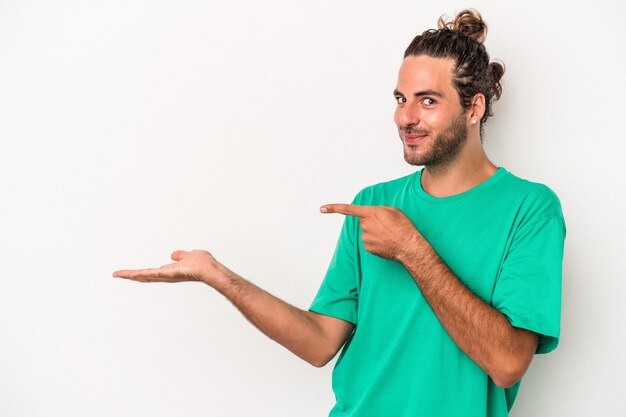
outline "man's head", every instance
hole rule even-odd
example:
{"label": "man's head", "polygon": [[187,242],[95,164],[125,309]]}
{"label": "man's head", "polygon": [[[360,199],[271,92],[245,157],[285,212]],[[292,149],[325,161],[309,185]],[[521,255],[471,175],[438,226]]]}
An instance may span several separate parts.
{"label": "man's head", "polygon": [[414,38],[406,50],[398,79],[398,85],[394,93],[398,102],[395,118],[404,147],[406,161],[415,165],[427,165],[441,163],[451,159],[464,147],[469,133],[474,132],[482,140],[483,125],[492,114],[491,107],[493,101],[499,98],[502,90],[500,80],[505,70],[500,63],[489,63],[489,57],[483,43],[488,28],[477,11],[464,10],[452,21],[447,22],[440,18],[438,30],[431,29]]}

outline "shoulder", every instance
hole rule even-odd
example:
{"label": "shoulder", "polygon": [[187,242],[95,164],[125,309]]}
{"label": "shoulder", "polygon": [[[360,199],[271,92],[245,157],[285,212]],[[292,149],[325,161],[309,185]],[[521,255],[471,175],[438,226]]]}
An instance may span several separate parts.
{"label": "shoulder", "polygon": [[533,217],[548,217],[555,216],[562,217],[562,210],[560,200],[555,192],[545,184],[531,181],[519,177],[509,172],[503,184],[504,188],[503,192],[510,193],[518,202],[521,210],[533,215]]}
{"label": "shoulder", "polygon": [[511,209],[515,210],[514,217],[514,229],[517,229],[516,235],[522,236],[532,230],[544,228],[549,225],[549,229],[558,231],[564,238],[566,228],[560,200],[555,192],[545,184],[531,181],[520,178],[508,172],[506,180],[502,182],[502,196],[509,196]]}

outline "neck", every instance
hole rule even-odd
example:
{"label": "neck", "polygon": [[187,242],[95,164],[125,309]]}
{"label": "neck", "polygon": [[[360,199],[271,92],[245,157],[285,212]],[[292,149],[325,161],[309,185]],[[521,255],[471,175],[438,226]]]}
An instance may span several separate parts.
{"label": "neck", "polygon": [[486,155],[479,139],[473,138],[468,141],[463,149],[453,160],[438,164],[432,164],[425,167],[422,173],[421,181],[423,190],[434,197],[446,197],[462,193],[480,184],[488,179],[497,171],[497,167],[490,161]]}

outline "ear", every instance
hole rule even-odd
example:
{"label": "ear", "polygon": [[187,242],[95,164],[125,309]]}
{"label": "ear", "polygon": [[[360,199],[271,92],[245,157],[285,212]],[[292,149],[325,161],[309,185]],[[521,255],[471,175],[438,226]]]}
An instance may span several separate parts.
{"label": "ear", "polygon": [[476,124],[479,125],[481,120],[484,115],[485,111],[485,96],[481,93],[477,93],[472,97],[468,114],[468,118],[467,122],[471,125],[473,120],[476,120]]}

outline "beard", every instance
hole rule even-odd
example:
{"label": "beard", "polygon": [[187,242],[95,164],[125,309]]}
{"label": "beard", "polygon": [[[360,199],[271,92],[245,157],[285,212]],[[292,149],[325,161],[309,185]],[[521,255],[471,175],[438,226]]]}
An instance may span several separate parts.
{"label": "beard", "polygon": [[[404,145],[404,160],[411,165],[428,166],[444,166],[450,164],[458,154],[467,140],[468,134],[468,129],[462,112],[447,128],[432,138],[432,146],[423,153],[413,152],[423,145]],[[398,132],[410,134],[414,133],[421,134],[431,134],[426,130],[400,127]]]}

